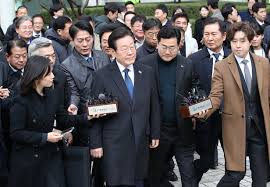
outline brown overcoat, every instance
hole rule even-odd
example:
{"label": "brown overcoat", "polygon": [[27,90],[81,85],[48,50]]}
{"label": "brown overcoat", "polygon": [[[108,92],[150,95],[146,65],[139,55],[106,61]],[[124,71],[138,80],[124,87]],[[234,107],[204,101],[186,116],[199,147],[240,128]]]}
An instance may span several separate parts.
{"label": "brown overcoat", "polygon": [[[232,53],[230,56],[215,64],[214,77],[213,75],[211,91],[209,96],[212,102],[213,107],[207,114],[208,118],[215,110],[219,108],[223,97],[224,101],[224,107],[222,115],[222,127],[224,150],[226,161],[226,169],[234,171],[245,171],[246,143],[246,131],[245,108],[245,104],[242,85],[241,83],[240,76],[234,55]],[[255,64],[258,84],[258,87],[263,114],[268,146],[268,153],[270,156],[270,126],[269,107],[270,85],[270,66],[267,59],[251,54]]]}

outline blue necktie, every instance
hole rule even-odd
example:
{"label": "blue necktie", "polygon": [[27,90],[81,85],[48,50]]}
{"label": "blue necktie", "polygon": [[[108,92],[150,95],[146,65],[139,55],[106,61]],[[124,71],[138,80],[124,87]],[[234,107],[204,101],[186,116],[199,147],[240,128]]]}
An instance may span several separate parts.
{"label": "blue necktie", "polygon": [[215,62],[219,61],[219,59],[220,53],[213,53],[213,55],[215,58]]}
{"label": "blue necktie", "polygon": [[124,69],[123,71],[125,74],[125,83],[129,93],[130,97],[133,98],[133,84],[131,79],[128,74],[129,70],[130,69],[125,68],[127,69]]}

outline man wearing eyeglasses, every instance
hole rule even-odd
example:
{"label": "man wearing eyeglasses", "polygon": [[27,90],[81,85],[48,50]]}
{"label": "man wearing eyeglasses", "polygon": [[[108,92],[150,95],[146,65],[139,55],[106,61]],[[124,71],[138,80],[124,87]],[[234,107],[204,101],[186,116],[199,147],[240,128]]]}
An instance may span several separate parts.
{"label": "man wearing eyeglasses", "polygon": [[157,53],[151,54],[140,60],[137,62],[150,66],[155,72],[161,106],[161,122],[162,120],[161,128],[160,145],[156,150],[151,150],[150,159],[150,164],[149,185],[152,187],[157,187],[164,186],[164,183],[168,183],[162,177],[163,172],[172,154],[175,156],[180,172],[182,185],[191,187],[196,186],[195,174],[193,165],[194,143],[192,124],[191,118],[183,119],[179,114],[179,106],[184,103],[183,99],[193,87],[198,86],[198,80],[193,74],[192,64],[184,57],[178,54],[179,45],[181,37],[179,33],[175,28],[167,27],[163,27],[157,36],[158,43],[157,46]]}
{"label": "man wearing eyeglasses", "polygon": [[157,35],[160,30],[162,26],[160,21],[156,18],[149,18],[144,22],[142,26],[144,33],[144,42],[142,46],[137,49],[137,53],[136,60],[140,60],[139,59],[155,52],[157,47]]}

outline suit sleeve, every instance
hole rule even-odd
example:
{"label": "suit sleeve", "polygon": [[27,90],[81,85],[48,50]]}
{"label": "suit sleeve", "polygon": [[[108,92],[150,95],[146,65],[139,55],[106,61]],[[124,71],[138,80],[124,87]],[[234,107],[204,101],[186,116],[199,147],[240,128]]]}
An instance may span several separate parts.
{"label": "suit sleeve", "polygon": [[17,142],[24,144],[36,145],[38,146],[45,142],[42,141],[43,137],[47,134],[34,131],[31,131],[26,128],[27,126],[27,108],[24,104],[20,102],[16,102],[11,108],[10,115],[10,133],[11,139]]}
{"label": "suit sleeve", "polygon": [[[106,117],[104,117],[97,119],[93,119],[93,125],[90,129],[89,131],[90,143],[90,148],[92,149],[101,148],[102,146],[102,136],[103,124],[103,120],[106,120]],[[92,92],[91,96],[93,97],[99,94],[100,93],[104,93],[105,89],[102,77],[98,75],[98,74],[94,72],[93,77],[92,88]]]}
{"label": "suit sleeve", "polygon": [[73,104],[79,108],[80,96],[79,91],[73,78],[71,74],[66,68],[64,65],[61,65],[61,67],[64,72],[66,76],[67,82],[68,85],[70,90],[69,89],[70,93],[70,104]]}
{"label": "suit sleeve", "polygon": [[161,118],[160,120],[161,113],[159,99],[158,92],[157,83],[155,79],[154,73],[152,70],[150,74],[151,76],[151,86],[152,84],[151,91],[151,96],[150,121],[151,139],[158,139],[160,138],[160,134]]}
{"label": "suit sleeve", "polygon": [[214,74],[212,79],[211,88],[211,89],[209,97],[211,100],[213,108],[209,110],[209,112],[207,114],[207,118],[210,117],[210,116],[215,110],[219,109],[220,105],[222,101],[224,91],[224,87],[223,76],[221,70],[222,66],[219,66],[215,65]]}

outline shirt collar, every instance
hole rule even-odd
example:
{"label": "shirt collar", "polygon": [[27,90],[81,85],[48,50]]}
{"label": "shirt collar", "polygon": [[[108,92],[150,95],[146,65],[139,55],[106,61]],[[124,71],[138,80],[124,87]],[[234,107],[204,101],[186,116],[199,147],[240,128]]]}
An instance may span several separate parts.
{"label": "shirt collar", "polygon": [[265,23],[260,21],[256,18],[255,18],[257,22],[260,26],[264,24]]}
{"label": "shirt collar", "polygon": [[116,60],[117,65],[121,73],[127,68],[127,70],[128,68],[130,72],[133,72],[134,70],[133,64],[132,64],[127,67],[126,67],[121,64]]}
{"label": "shirt collar", "polygon": [[[214,52],[215,54],[216,52],[213,51],[208,48],[207,47],[208,53],[211,55],[209,56],[213,56]],[[220,51],[218,53],[220,53],[220,56],[224,57],[224,51],[223,46]]]}
{"label": "shirt collar", "polygon": [[[10,63],[9,65],[13,72],[17,72],[18,70],[14,68]],[[24,69],[21,69],[22,74],[24,71]]]}
{"label": "shirt collar", "polygon": [[42,35],[41,31],[38,33],[37,34],[34,30],[33,33],[34,38],[35,36],[38,35],[41,37]]}
{"label": "shirt collar", "polygon": [[236,60],[238,63],[239,64],[244,60],[248,60],[248,63],[252,61],[251,60],[250,53],[248,53],[245,58],[239,57],[235,55],[234,55]]}

